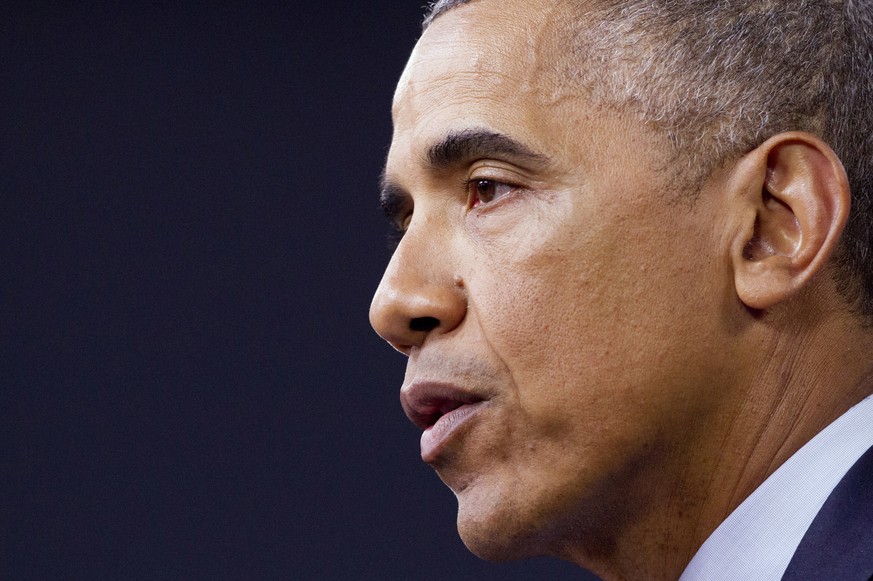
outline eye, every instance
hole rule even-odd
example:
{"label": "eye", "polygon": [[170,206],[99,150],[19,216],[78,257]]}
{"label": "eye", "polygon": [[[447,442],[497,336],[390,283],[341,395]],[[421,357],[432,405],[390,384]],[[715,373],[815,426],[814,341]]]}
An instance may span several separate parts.
{"label": "eye", "polygon": [[390,222],[390,229],[388,237],[388,246],[391,251],[395,250],[403,238],[408,228],[411,221],[411,213],[405,216],[402,220]]}
{"label": "eye", "polygon": [[475,207],[481,204],[487,204],[495,201],[511,193],[517,189],[517,186],[512,185],[489,179],[472,179],[468,184],[468,188],[471,201],[471,206]]}

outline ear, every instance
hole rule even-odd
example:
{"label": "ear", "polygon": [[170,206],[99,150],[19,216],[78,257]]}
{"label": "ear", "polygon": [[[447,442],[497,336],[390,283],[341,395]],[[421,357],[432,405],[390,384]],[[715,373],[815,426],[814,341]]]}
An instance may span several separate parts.
{"label": "ear", "polygon": [[737,170],[730,184],[736,193],[738,228],[731,249],[736,291],[741,301],[751,309],[766,310],[786,300],[802,289],[816,273],[820,272],[836,248],[849,213],[850,191],[846,174],[841,162],[831,148],[820,139],[808,133],[792,132],[776,135],[745,156],[736,166]]}

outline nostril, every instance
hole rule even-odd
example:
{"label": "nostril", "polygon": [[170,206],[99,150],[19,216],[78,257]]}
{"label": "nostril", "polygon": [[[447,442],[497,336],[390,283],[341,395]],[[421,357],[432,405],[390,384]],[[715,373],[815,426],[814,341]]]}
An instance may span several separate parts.
{"label": "nostril", "polygon": [[409,326],[410,330],[417,332],[428,332],[438,327],[440,323],[439,320],[433,317],[418,317],[410,320]]}

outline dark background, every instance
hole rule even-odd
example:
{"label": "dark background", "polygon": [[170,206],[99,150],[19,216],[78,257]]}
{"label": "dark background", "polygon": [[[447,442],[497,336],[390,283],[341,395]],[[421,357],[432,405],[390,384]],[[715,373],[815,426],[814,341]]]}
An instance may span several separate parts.
{"label": "dark background", "polygon": [[153,2],[138,6],[109,3],[6,3],[0,13],[0,514],[0,579],[588,579],[572,566],[551,559],[496,566],[469,555],[455,534],[455,499],[418,457],[418,431],[402,415],[397,394],[405,362],[368,328],[367,306],[389,256],[375,188],[390,137],[389,107],[394,84],[419,33],[422,2],[305,3]]}

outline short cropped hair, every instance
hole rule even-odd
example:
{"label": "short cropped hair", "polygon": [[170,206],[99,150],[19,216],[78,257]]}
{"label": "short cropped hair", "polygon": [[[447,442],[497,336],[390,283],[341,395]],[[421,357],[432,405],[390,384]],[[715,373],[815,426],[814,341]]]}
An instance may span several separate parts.
{"label": "short cropped hair", "polygon": [[[571,39],[565,74],[591,94],[592,103],[637,113],[646,124],[666,134],[676,151],[686,160],[685,174],[703,178],[724,162],[747,153],[777,133],[795,130],[816,134],[832,147],[845,166],[852,193],[851,213],[837,253],[835,275],[841,293],[866,323],[873,323],[873,87],[873,1],[860,0],[601,0],[592,2],[562,1],[571,11],[578,5],[578,18],[571,18]],[[443,13],[470,0],[440,0],[430,5],[424,21],[424,28]]]}

